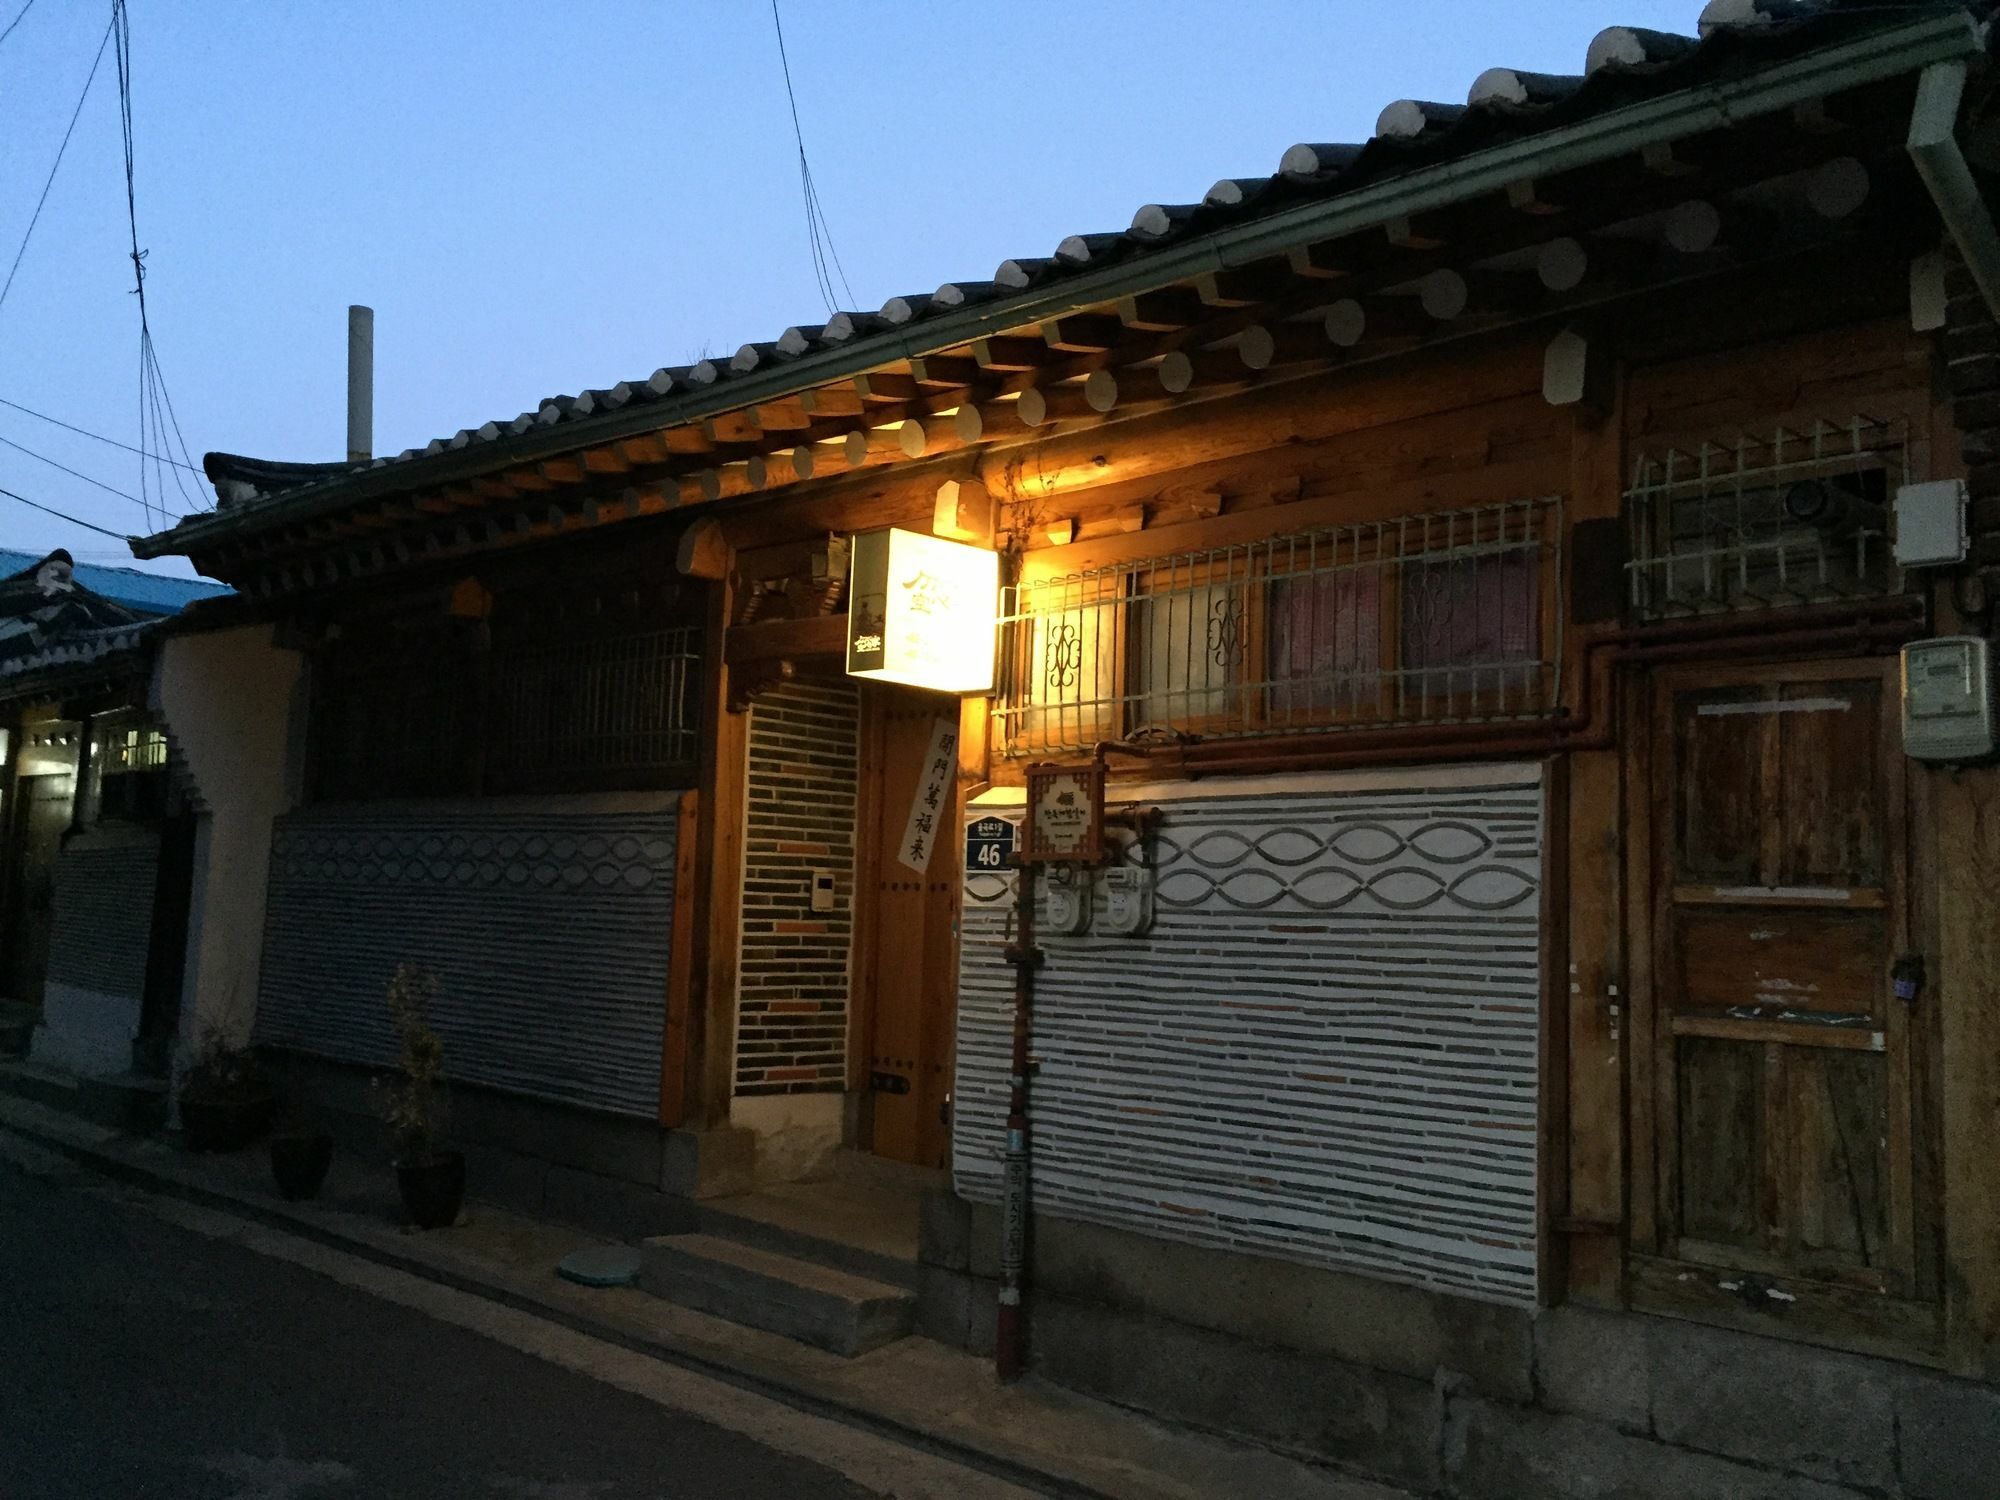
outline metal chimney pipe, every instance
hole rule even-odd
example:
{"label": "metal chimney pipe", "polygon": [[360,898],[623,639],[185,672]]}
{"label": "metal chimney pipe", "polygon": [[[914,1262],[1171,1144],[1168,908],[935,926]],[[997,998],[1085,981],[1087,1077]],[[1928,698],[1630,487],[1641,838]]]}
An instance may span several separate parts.
{"label": "metal chimney pipe", "polygon": [[373,310],[367,306],[350,305],[348,312],[347,430],[347,460],[351,463],[365,462],[373,457]]}

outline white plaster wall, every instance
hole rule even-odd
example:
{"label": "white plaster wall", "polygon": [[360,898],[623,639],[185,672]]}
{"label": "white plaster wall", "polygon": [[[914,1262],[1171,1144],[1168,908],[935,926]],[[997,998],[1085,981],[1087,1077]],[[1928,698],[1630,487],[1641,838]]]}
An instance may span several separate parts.
{"label": "white plaster wall", "polygon": [[211,1026],[236,1043],[249,1040],[258,988],[273,819],[297,801],[305,668],[301,654],[274,645],[272,625],[173,635],[164,641],[155,666],[152,701],[191,776],[200,812],[196,836],[189,934],[176,1060],[177,1075]]}

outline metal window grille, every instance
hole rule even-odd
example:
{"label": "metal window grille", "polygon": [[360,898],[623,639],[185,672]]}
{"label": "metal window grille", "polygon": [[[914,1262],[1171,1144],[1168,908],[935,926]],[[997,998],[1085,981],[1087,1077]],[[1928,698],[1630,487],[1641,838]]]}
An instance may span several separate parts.
{"label": "metal window grille", "polygon": [[1553,595],[1561,577],[1561,501],[1544,498],[1310,530],[1269,540],[1179,554],[1023,582],[1004,594],[1001,680],[994,707],[995,742],[1006,756],[1086,750],[1105,740],[1165,730],[1210,739],[1377,726],[1519,719],[1547,714],[1557,701],[1562,622]]}
{"label": "metal window grille", "polygon": [[123,718],[109,723],[102,733],[100,766],[102,775],[108,776],[157,770],[168,765],[169,745],[162,731],[141,720]]}
{"label": "metal window grille", "polygon": [[604,779],[693,765],[698,753],[699,644],[697,631],[683,627],[552,643],[532,643],[494,652],[491,662],[490,736],[487,747],[487,779],[497,788],[579,779]]}
{"label": "metal window grille", "polygon": [[1858,416],[1770,432],[1641,455],[1625,500],[1630,533],[1629,600],[1634,616],[1644,619],[1726,610],[1757,609],[1901,592],[1903,579],[1892,561],[1887,513],[1894,492],[1908,477],[1908,436],[1905,422]]}

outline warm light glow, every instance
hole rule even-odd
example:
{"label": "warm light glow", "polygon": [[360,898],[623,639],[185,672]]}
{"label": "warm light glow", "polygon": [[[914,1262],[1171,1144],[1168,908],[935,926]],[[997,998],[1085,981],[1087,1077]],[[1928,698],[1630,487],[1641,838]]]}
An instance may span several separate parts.
{"label": "warm light glow", "polygon": [[857,535],[852,542],[847,659],[848,675],[954,694],[984,693],[992,689],[999,572],[996,552],[897,528]]}

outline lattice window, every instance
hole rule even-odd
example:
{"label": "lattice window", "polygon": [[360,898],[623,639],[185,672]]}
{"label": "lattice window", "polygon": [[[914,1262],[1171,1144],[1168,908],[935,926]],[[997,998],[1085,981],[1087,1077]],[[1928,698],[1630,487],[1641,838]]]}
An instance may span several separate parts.
{"label": "lattice window", "polygon": [[1279,538],[1027,581],[1006,592],[1003,677],[995,708],[997,741],[1006,755],[1086,750],[1102,741],[1150,731],[1236,737],[1399,723],[1420,724],[1534,717],[1554,706],[1561,623],[1551,592],[1560,574],[1561,505],[1542,499],[1306,531]]}
{"label": "lattice window", "polygon": [[543,789],[583,781],[598,785],[642,784],[661,769],[693,766],[698,750],[699,651],[696,633],[688,627],[632,632],[574,641],[525,645],[495,652],[490,662],[491,690],[486,770],[489,790]]}
{"label": "lattice window", "polygon": [[1895,489],[1909,478],[1907,424],[1857,415],[1850,418],[1642,454],[1625,497],[1630,532],[1629,599],[1634,615],[1642,619],[1727,610],[1758,609],[1900,592],[1904,582],[1892,559],[1888,515]]}

